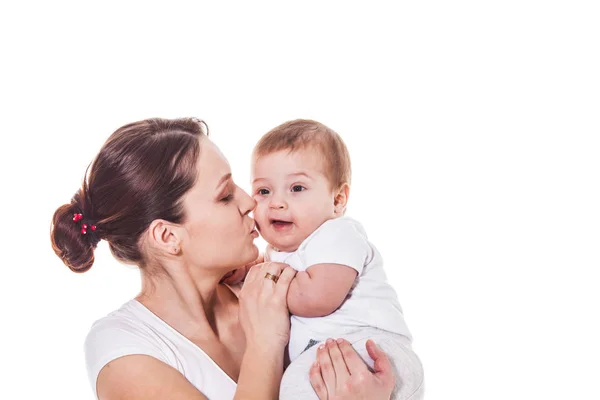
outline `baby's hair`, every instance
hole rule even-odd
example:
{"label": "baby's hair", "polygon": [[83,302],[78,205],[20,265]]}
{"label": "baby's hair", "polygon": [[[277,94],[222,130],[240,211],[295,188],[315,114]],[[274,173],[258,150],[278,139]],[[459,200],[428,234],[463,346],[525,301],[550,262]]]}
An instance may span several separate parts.
{"label": "baby's hair", "polygon": [[253,159],[257,159],[266,155],[283,150],[293,151],[309,149],[318,151],[323,156],[324,172],[334,190],[338,189],[345,183],[351,185],[351,163],[349,153],[345,144],[340,136],[332,129],[317,121],[305,119],[296,119],[282,124],[274,128],[263,136],[256,145],[253,152]]}
{"label": "baby's hair", "polygon": [[88,169],[81,188],[76,192],[70,202],[59,207],[53,215],[50,235],[52,247],[59,258],[74,272],[84,272],[90,269],[94,262],[94,250],[101,239],[106,240],[113,255],[122,262],[144,267],[144,259],[141,249],[140,237],[154,219],[163,219],[177,224],[184,220],[182,198],[194,184],[197,176],[196,165],[200,150],[200,139],[208,134],[208,128],[204,122],[195,118],[177,119],[150,119],[128,124],[115,131],[108,139]]}

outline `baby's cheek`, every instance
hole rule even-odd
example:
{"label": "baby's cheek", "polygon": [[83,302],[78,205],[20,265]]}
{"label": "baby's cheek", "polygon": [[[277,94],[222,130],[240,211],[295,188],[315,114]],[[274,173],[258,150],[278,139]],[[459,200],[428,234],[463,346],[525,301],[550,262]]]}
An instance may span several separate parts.
{"label": "baby's cheek", "polygon": [[254,212],[253,215],[254,218],[259,227],[266,224],[267,222],[266,216],[264,212],[263,212],[257,208]]}
{"label": "baby's cheek", "polygon": [[256,220],[257,219],[264,220],[266,217],[266,206],[265,208],[264,204],[258,203],[256,208],[253,213]]}

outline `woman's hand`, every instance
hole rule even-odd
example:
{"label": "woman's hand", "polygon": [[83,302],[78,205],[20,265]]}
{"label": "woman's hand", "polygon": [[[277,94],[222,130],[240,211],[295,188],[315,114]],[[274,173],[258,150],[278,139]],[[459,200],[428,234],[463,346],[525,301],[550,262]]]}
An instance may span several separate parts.
{"label": "woman's hand", "polygon": [[[287,294],[290,283],[297,272],[286,264],[280,263],[268,262],[252,266],[247,275],[239,296],[240,306],[239,310],[240,322],[245,333],[247,346],[255,346],[273,351],[280,351],[289,342],[290,328],[290,317],[287,305]],[[268,274],[277,277],[276,281],[266,277]]]}
{"label": "woman's hand", "polygon": [[395,381],[391,365],[387,357],[371,339],[366,342],[366,347],[369,355],[374,361],[374,374],[370,371],[365,363],[349,342],[343,339],[334,340],[328,339],[327,343],[321,345],[317,351],[317,360],[311,368],[309,378],[312,385],[320,400],[348,400],[352,399],[389,400],[394,387]]}

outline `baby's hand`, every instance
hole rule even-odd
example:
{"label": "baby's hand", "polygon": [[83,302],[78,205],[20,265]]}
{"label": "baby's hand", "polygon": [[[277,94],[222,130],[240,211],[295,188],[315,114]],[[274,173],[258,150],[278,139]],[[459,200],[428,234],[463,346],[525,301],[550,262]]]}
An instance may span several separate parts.
{"label": "baby's hand", "polygon": [[250,268],[255,265],[264,262],[264,255],[259,254],[258,258],[254,261],[248,264],[243,267],[239,268],[228,273],[222,278],[221,283],[223,283],[232,286],[243,282]]}

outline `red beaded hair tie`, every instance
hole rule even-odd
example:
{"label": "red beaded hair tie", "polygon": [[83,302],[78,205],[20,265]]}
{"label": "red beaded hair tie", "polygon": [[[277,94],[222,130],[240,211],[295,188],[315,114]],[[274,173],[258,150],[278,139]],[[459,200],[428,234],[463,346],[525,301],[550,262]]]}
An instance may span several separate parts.
{"label": "red beaded hair tie", "polygon": [[[73,216],[73,220],[76,224],[79,221],[83,219],[83,214],[79,213],[75,213]],[[82,227],[81,232],[83,235],[87,234],[88,224],[84,223],[80,226]],[[95,226],[97,225],[92,225],[88,227],[93,231],[95,231],[97,227]]]}

